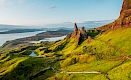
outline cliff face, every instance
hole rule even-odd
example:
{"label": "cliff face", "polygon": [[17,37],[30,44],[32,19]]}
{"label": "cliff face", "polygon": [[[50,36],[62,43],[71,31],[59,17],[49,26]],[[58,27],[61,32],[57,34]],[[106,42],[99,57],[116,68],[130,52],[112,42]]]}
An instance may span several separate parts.
{"label": "cliff face", "polygon": [[82,43],[80,42],[84,40],[84,39],[88,39],[86,38],[88,37],[84,27],[81,28],[83,29],[78,29],[77,25],[78,24],[74,23],[74,32],[70,34],[69,33],[65,39],[74,38],[76,43],[78,44]]}
{"label": "cliff face", "polygon": [[96,29],[101,30],[115,29],[122,27],[131,27],[131,0],[123,0],[123,3],[122,8],[120,12],[120,15],[118,19],[111,23],[98,28]]}

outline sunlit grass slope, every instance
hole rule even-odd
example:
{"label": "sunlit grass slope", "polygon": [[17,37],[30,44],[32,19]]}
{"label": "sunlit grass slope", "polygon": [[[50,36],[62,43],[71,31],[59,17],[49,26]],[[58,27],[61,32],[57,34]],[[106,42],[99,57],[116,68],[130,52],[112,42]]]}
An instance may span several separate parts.
{"label": "sunlit grass slope", "polygon": [[[72,38],[60,40],[55,42],[51,42],[35,44],[35,45],[31,47],[25,47],[21,49],[17,49],[10,52],[6,51],[4,54],[4,50],[0,57],[0,79],[6,80],[10,79],[11,80],[46,80],[44,79],[53,80],[110,80],[108,79],[115,80],[121,80],[119,79],[126,80],[130,80],[131,78],[130,74],[131,72],[130,66],[131,62],[130,59],[131,61],[130,55],[131,55],[130,51],[131,47],[130,45],[131,41],[131,28],[118,28],[120,29],[113,30],[106,32],[105,32],[94,37],[93,38],[91,42],[88,42],[88,40],[84,40],[79,46],[75,41],[76,40]],[[100,72],[100,74],[71,74],[65,72],[94,72],[92,71]],[[37,57],[29,57],[28,54],[32,51],[36,52],[39,56]],[[56,71],[55,71],[50,67],[54,67]],[[16,54],[11,54],[14,53]],[[66,73],[61,73],[64,72]]]}
{"label": "sunlit grass slope", "polygon": [[35,57],[23,56],[23,57],[19,55],[15,55],[13,56],[8,56],[0,60],[0,79],[3,80],[42,80],[47,78],[53,75],[54,75],[54,71],[50,68],[53,67],[54,67],[55,61],[54,59],[50,59],[41,57]]}
{"label": "sunlit grass slope", "polygon": [[[4,63],[0,65],[0,75],[2,75],[10,72],[21,62],[27,59],[28,58],[22,57],[20,58],[16,58],[9,60],[8,60],[4,62],[2,62]],[[7,58],[8,58],[8,57],[7,56]]]}
{"label": "sunlit grass slope", "polygon": [[[120,29],[110,31],[99,35],[93,39],[93,40],[91,43],[87,43],[87,41],[85,41],[80,45],[72,49],[71,47],[66,48],[66,49],[64,47],[62,51],[67,50],[71,50],[73,52],[68,52],[72,55],[68,55],[68,57],[62,61],[61,62],[61,66],[62,66],[61,70],[64,71],[70,72],[71,71],[75,72],[92,71],[104,72],[107,74],[72,74],[62,73],[64,74],[59,73],[54,76],[57,79],[55,80],[60,80],[66,77],[70,77],[69,80],[106,80],[110,79],[115,80],[121,80],[119,79],[125,80],[129,80],[131,79],[130,75],[131,71],[130,66],[130,58],[131,52],[130,54],[131,48],[130,44],[131,38],[131,28],[118,28]],[[89,60],[90,58],[94,58],[91,62],[83,61],[81,60]],[[88,56],[86,55],[90,56],[90,57],[83,58],[86,56]],[[85,56],[81,59],[79,58],[82,56]],[[70,44],[72,43],[67,43]],[[67,54],[69,53],[64,53]],[[95,59],[94,57],[95,55]],[[64,80],[66,80],[65,78]]]}

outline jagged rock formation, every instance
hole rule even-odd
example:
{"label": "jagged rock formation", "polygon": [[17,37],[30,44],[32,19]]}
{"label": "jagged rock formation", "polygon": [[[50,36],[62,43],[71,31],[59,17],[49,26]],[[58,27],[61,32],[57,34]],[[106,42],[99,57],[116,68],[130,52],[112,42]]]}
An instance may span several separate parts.
{"label": "jagged rock formation", "polygon": [[83,38],[87,38],[87,34],[85,30],[84,25],[81,30],[81,33]]}
{"label": "jagged rock formation", "polygon": [[78,29],[78,28],[76,23],[74,23],[74,32],[79,30]]}
{"label": "jagged rock formation", "polygon": [[115,29],[123,27],[131,27],[131,0],[123,0],[123,4],[122,7],[119,18],[113,22],[111,23],[98,28],[96,29],[99,30],[104,30]]}
{"label": "jagged rock formation", "polygon": [[84,27],[83,26],[81,30],[79,29],[78,28],[76,23],[74,23],[74,32],[70,34],[69,33],[65,39],[74,38],[76,43],[79,44],[85,39],[87,39],[87,34]]}

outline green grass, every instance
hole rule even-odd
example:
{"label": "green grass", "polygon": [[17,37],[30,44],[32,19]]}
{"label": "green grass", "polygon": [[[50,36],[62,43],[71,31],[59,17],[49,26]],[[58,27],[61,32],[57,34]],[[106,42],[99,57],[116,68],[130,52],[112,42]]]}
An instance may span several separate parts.
{"label": "green grass", "polygon": [[6,61],[11,57],[9,56],[5,57],[4,59],[0,60],[0,63],[2,63]]}
{"label": "green grass", "polygon": [[[120,29],[110,31],[94,37],[92,41],[93,42],[87,43],[87,40],[83,41],[80,45],[78,45],[73,41],[76,41],[72,38],[71,38],[67,40],[63,40],[55,42],[43,43],[35,44],[35,46],[22,49],[19,48],[12,51],[6,51],[5,55],[3,50],[0,57],[0,69],[1,79],[9,79],[14,80],[12,79],[23,80],[30,80],[28,79],[41,80],[45,79],[52,80],[108,80],[109,77],[112,80],[121,80],[119,79],[126,80],[130,80],[131,78],[131,71],[130,67],[131,63],[130,60],[124,59],[123,55],[126,56],[130,56],[131,54],[130,50],[131,48],[131,28],[118,28]],[[87,71],[92,71],[105,72],[109,74],[73,74],[59,73],[59,72],[55,74],[53,70],[51,68],[52,66],[59,71],[74,71],[78,72]],[[27,52],[30,52],[33,51],[39,54],[39,56],[45,56],[43,57],[27,57],[29,56],[24,54],[28,54],[30,54]],[[11,53],[15,53],[15,55],[11,55]],[[23,55],[22,52],[24,53]]]}
{"label": "green grass", "polygon": [[5,75],[0,79],[7,80],[5,79],[16,80],[27,80],[32,79],[36,80],[37,79],[41,79],[39,80],[45,79],[53,75],[54,75],[54,71],[50,68],[55,63],[54,60],[46,58],[32,57],[18,57],[20,58],[15,58],[5,62],[5,63],[2,64],[0,69],[1,75]]}
{"label": "green grass", "polygon": [[[125,56],[127,56],[131,55],[130,51],[131,47],[130,45],[131,43],[131,28],[118,28],[120,29],[110,31],[102,34],[103,35],[99,35],[95,38],[93,40],[91,43],[87,43],[87,41],[86,40],[82,42],[79,46],[74,44],[73,40],[70,40],[62,50],[58,51],[59,52],[65,54],[63,55],[67,55],[64,60],[61,61],[61,65],[64,65],[63,68],[60,69],[63,71],[96,71],[105,72],[109,73],[108,77],[113,80],[121,80],[119,79],[126,80],[130,80],[130,72],[131,70],[129,64],[123,63],[123,60],[125,59],[121,59],[121,57],[124,53]],[[106,74],[98,74],[100,75],[92,74],[72,74],[72,77],[68,80],[108,80]],[[80,62],[75,60],[75,62],[73,58],[76,57],[80,56],[79,54],[83,55],[85,54],[94,55],[96,59],[95,59],[89,63],[85,62],[86,63],[80,63],[84,58],[81,59]],[[70,76],[66,74],[61,74],[59,73],[54,76],[56,79],[57,80],[62,80],[60,79],[65,78],[65,75]],[[122,66],[123,70],[122,71],[120,66]],[[125,66],[128,66],[126,70],[125,67]],[[90,58],[86,58],[87,60]],[[123,76],[121,75],[125,75],[125,77]],[[62,79],[64,80],[66,79]],[[86,49],[88,50],[85,50]],[[83,51],[84,50],[86,51]],[[125,64],[127,65],[124,65]],[[126,71],[127,70],[129,71]],[[118,77],[115,77],[116,76]]]}
{"label": "green grass", "polygon": [[[3,75],[10,72],[21,62],[27,59],[26,57],[21,57],[19,58],[15,58],[7,61],[1,64],[0,65],[0,75]],[[7,58],[8,58],[8,57],[7,56]]]}
{"label": "green grass", "polygon": [[69,80],[108,80],[105,75],[101,74],[74,74],[72,79]]}
{"label": "green grass", "polygon": [[131,80],[131,61],[129,61],[115,68],[110,71],[109,72],[108,76],[110,79],[119,80]]}
{"label": "green grass", "polygon": [[86,49],[90,50],[88,49],[92,50],[90,52],[93,54],[99,55],[97,56],[101,58],[100,59],[112,58],[121,56],[120,50],[121,51],[126,55],[128,55],[126,56],[130,55],[130,53],[131,45],[130,47],[131,41],[130,43],[131,39],[131,35],[130,37],[131,32],[131,28],[119,28],[119,29],[111,31],[107,33],[105,33],[96,37],[91,43],[87,44],[85,40],[78,48],[73,51],[77,52],[81,52],[79,51],[82,50],[84,46],[85,46],[89,47]]}
{"label": "green grass", "polygon": [[[87,72],[97,71],[100,72],[107,72],[119,66],[123,61],[122,60],[118,61],[108,60],[99,60],[101,61],[96,61],[89,63],[78,63],[71,65],[66,66],[68,67],[61,68],[61,71],[72,72],[84,72],[82,71]],[[57,80],[61,80],[64,76],[65,78],[65,74],[66,75],[70,76],[71,75],[71,78],[67,80],[109,80],[105,77],[108,75],[104,74],[72,74],[63,73],[59,73],[54,76],[56,79]],[[62,79],[65,80],[67,79]]]}
{"label": "green grass", "polygon": [[[101,61],[96,61],[86,64],[88,63],[82,63],[84,64],[79,63],[66,67],[61,70],[70,71],[77,71],[75,72],[80,71],[94,71],[107,72],[108,71],[115,66],[116,66],[122,63],[122,61],[117,61],[103,60],[99,60]],[[105,65],[106,65],[106,66],[105,67]],[[96,66],[97,66],[97,67],[96,68]]]}

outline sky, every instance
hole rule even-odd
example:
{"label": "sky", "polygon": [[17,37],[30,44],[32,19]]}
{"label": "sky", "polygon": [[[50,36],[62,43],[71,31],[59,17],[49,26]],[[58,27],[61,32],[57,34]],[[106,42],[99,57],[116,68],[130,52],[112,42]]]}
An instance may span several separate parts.
{"label": "sky", "polygon": [[123,0],[0,0],[0,24],[20,25],[42,25],[59,23],[68,22],[77,22],[79,23],[85,21],[91,21],[108,20],[117,19],[119,16],[119,12],[120,12]]}

